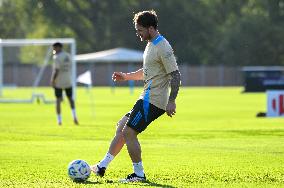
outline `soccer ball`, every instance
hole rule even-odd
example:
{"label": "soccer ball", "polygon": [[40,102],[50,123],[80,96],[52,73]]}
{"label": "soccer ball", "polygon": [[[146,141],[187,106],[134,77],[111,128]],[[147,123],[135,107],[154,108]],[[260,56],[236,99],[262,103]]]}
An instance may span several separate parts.
{"label": "soccer ball", "polygon": [[84,160],[76,159],[78,160],[73,160],[73,161],[69,163],[68,168],[68,175],[73,181],[80,182],[86,181],[89,177],[90,176],[91,170],[88,164]]}

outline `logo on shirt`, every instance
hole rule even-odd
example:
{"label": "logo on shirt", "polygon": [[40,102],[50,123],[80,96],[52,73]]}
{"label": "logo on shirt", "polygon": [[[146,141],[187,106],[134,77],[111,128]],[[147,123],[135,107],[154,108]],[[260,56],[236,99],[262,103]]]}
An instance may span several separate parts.
{"label": "logo on shirt", "polygon": [[144,68],[143,69],[143,73],[145,76],[146,78],[148,75],[148,69]]}
{"label": "logo on shirt", "polygon": [[173,55],[173,52],[171,51],[169,51],[165,53],[164,58],[168,59],[169,58]]}
{"label": "logo on shirt", "polygon": [[67,62],[69,62],[69,57],[65,57],[64,60],[65,64]]}

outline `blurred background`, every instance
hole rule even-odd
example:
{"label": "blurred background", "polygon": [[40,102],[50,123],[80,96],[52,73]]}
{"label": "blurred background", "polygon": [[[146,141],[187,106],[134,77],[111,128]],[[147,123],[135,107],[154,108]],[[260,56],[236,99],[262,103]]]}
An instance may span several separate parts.
{"label": "blurred background", "polygon": [[[134,13],[143,10],[155,9],[159,19],[159,31],[171,44],[175,52],[182,75],[183,85],[200,86],[241,86],[243,79],[241,71],[243,66],[279,66],[284,65],[284,0],[174,0],[75,0],[0,0],[0,39],[35,38],[75,38],[77,46],[77,54],[89,53],[121,47],[144,51],[145,45],[136,36],[132,21]],[[42,63],[46,50],[42,50],[38,47],[30,47],[26,49],[20,49],[21,53],[16,54],[16,50],[3,49],[4,60],[4,84],[15,83],[20,86],[31,85],[26,81],[34,79],[18,79],[19,67],[24,67],[28,70],[37,71],[36,65]],[[108,68],[102,65],[78,64],[78,74],[90,69],[94,74],[94,85],[108,85],[109,81],[99,74],[113,70],[129,71],[141,67],[141,65],[135,64],[129,68],[129,64],[122,64]],[[48,85],[49,79],[43,79],[41,85]],[[45,77],[50,74],[48,70]]]}

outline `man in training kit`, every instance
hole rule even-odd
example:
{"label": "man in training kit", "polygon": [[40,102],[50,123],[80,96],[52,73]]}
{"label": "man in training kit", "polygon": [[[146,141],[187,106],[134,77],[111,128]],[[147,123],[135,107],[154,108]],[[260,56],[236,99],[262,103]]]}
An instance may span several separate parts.
{"label": "man in training kit", "polygon": [[56,98],[56,109],[58,126],[62,124],[61,107],[61,103],[63,99],[62,93],[64,89],[66,94],[66,95],[70,104],[72,111],[73,120],[76,125],[78,125],[78,120],[76,114],[75,105],[72,94],[73,94],[72,87],[72,70],[71,72],[72,67],[70,55],[62,49],[63,47],[64,46],[60,43],[58,42],[53,44],[53,60],[54,60],[52,76],[51,77],[51,85],[54,89]]}
{"label": "man in training kit", "polygon": [[[143,57],[143,67],[135,72],[126,73],[118,72],[114,72],[112,77],[114,81],[140,80],[144,80],[144,90],[131,111],[126,114],[117,124],[117,128],[116,133],[104,158],[97,164],[91,167],[92,171],[99,176],[104,176],[106,168],[109,164],[120,151],[125,143],[133,165],[134,173],[130,174],[126,178],[121,180],[121,182],[136,182],[145,181],[146,179],[142,163],[141,152],[141,148],[138,140],[137,135],[146,129],[149,124],[166,112],[167,115],[171,117],[176,114],[176,105],[175,101],[180,87],[180,74],[172,48],[168,41],[159,33],[157,29],[158,21],[157,16],[154,10],[149,11],[145,11],[135,14],[133,20],[137,34],[141,40],[147,42]],[[169,92],[169,87],[171,87],[170,95]]]}

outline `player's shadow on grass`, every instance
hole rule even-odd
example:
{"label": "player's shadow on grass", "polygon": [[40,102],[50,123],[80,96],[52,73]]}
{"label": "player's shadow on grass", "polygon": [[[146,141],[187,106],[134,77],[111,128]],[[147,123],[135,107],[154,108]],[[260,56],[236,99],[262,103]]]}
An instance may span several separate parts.
{"label": "player's shadow on grass", "polygon": [[82,182],[74,182],[77,184],[83,184],[87,185],[90,184],[94,185],[103,184],[101,182],[97,181],[87,181],[89,180]]}
{"label": "player's shadow on grass", "polygon": [[170,185],[160,184],[153,182],[151,182],[147,180],[147,181],[144,182],[138,185],[143,186],[152,186],[156,187],[171,188],[175,188],[175,187]]}
{"label": "player's shadow on grass", "polygon": [[[172,188],[177,188],[175,187],[170,185],[160,184],[152,182],[151,182],[147,180],[147,181],[139,183],[126,183],[130,185],[143,186],[151,186],[155,187]],[[86,184],[86,185],[90,184],[95,185],[107,183],[105,184],[123,184],[125,183],[121,183],[117,181],[109,180],[105,180],[104,182],[96,181],[89,181],[81,182],[77,182],[75,183],[82,184]]]}
{"label": "player's shadow on grass", "polygon": [[156,187],[171,188],[177,188],[175,187],[170,185],[160,184],[152,182],[151,182],[148,180],[144,182],[134,183],[136,182],[130,183],[121,183],[118,181],[108,180],[104,182],[106,183],[113,184],[117,184],[134,185],[138,187],[139,186],[151,186]]}

